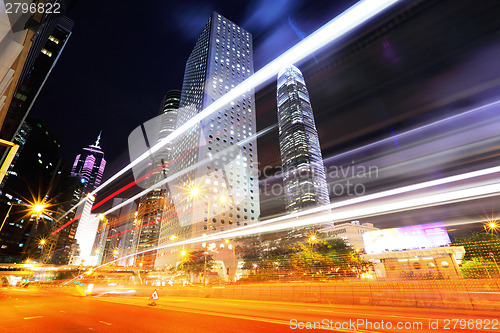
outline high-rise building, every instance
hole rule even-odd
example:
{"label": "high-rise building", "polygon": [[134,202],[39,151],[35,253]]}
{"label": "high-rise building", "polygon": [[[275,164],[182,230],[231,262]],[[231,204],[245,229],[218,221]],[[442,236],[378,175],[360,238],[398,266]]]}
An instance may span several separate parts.
{"label": "high-rise building", "polygon": [[[170,169],[171,174],[179,172],[185,173],[174,183],[169,183],[171,194],[170,200],[176,211],[175,219],[167,227],[163,235],[170,235],[181,240],[230,229],[256,222],[260,214],[258,185],[256,139],[252,135],[256,133],[254,91],[250,90],[226,105],[184,133],[175,145],[173,156],[177,157]],[[180,126],[253,74],[253,51],[251,34],[214,11],[208,20],[186,64],[177,125]],[[177,254],[171,253],[171,259],[166,261],[174,262]]]}
{"label": "high-rise building", "polygon": [[20,125],[25,119],[54,67],[63,51],[65,46],[69,39],[74,25],[73,21],[63,15],[61,16],[53,15],[45,21],[38,29],[27,57],[26,62],[19,76],[19,82],[12,97],[8,110],[5,115],[5,119],[0,132],[0,138],[10,141],[19,129]]}
{"label": "high-rise building", "polygon": [[[50,128],[37,119],[29,119],[23,124],[14,141],[22,147],[17,151],[16,156],[8,171],[8,177],[4,178],[2,185],[0,198],[2,202],[8,202],[8,206],[3,203],[0,206],[0,214],[6,217],[4,226],[0,233],[0,257],[5,257],[5,261],[17,261],[21,258],[38,254],[39,250],[33,240],[46,237],[53,222],[53,218],[50,212],[41,215],[39,219],[32,218],[27,214],[29,210],[26,206],[31,203],[42,201],[46,202],[51,201],[59,194],[54,190],[60,179],[62,167],[61,161],[58,157],[60,146],[59,140]],[[9,207],[10,203],[15,205]]]}
{"label": "high-rise building", "polygon": [[75,239],[73,246],[70,264],[77,265],[82,263],[85,265],[95,265],[96,258],[92,252],[93,247],[100,222],[97,214],[91,214],[92,207],[96,198],[90,192],[86,197],[85,203],[79,206],[76,212],[76,216],[81,216],[79,220],[74,239]]}
{"label": "high-rise building", "polygon": [[[116,212],[118,223],[115,228],[115,232],[108,234],[108,240],[115,238],[117,239],[118,258],[125,258],[119,260],[117,264],[119,266],[133,266],[135,262],[134,256],[126,258],[127,256],[132,255],[137,251],[137,247],[139,232],[139,228],[137,228],[137,217],[138,215],[136,202],[131,202],[122,207]],[[126,198],[113,198],[113,207],[126,201]]]}
{"label": "high-rise building", "polygon": [[76,210],[70,211],[72,207],[78,204],[81,198],[83,184],[82,184],[79,176],[69,176],[69,167],[65,167],[64,174],[56,191],[58,195],[54,201],[54,219],[56,222],[52,225],[50,235],[47,239],[47,244],[44,249],[45,254],[47,261],[56,264],[64,265],[68,263],[71,257],[71,249],[74,239],[78,223],[70,223],[75,216]]}
{"label": "high-rise building", "polygon": [[302,73],[297,67],[291,65],[283,68],[278,74],[277,94],[279,137],[283,175],[283,182],[286,210],[292,212],[315,206],[326,205],[330,203],[320,145],[308,92]]}
{"label": "high-rise building", "polygon": [[74,176],[78,175],[81,177],[81,181],[84,185],[84,191],[91,191],[98,187],[101,184],[102,178],[106,164],[106,160],[104,158],[104,154],[99,145],[101,134],[100,133],[94,145],[84,148],[82,152],[78,155],[76,157],[72,167],[71,174]]}
{"label": "high-rise building", "polygon": [[[170,211],[169,206],[165,207],[165,200],[170,198],[169,186],[161,186],[151,191],[142,197],[138,209],[138,213],[137,220],[140,224],[139,235],[137,246],[137,251],[143,251],[157,246],[159,242],[163,237],[161,231],[165,229],[164,218],[164,211]],[[155,129],[155,143],[166,137],[174,131],[176,124],[181,92],[177,90],[170,90],[165,96],[162,102],[157,116],[154,121],[156,126],[151,127]],[[152,186],[167,177],[171,164],[170,157],[173,145],[169,144],[154,154],[149,172],[153,172],[145,182],[147,188]],[[142,263],[142,267],[146,269],[150,269],[154,268],[157,251],[151,251],[139,256],[136,261]]]}

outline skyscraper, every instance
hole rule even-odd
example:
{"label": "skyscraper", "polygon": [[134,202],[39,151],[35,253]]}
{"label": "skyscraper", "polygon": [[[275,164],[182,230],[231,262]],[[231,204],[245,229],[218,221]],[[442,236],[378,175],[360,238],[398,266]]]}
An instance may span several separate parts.
{"label": "skyscraper", "polygon": [[99,145],[101,134],[100,133],[94,145],[90,145],[88,148],[84,148],[81,154],[77,155],[73,164],[71,172],[72,176],[78,175],[81,177],[81,181],[84,185],[84,191],[91,191],[98,187],[101,183],[106,163],[104,158],[104,154]]}
{"label": "skyscraper", "polygon": [[56,65],[71,35],[71,31],[74,25],[73,21],[63,15],[47,14],[46,18],[41,20],[42,23],[32,28],[36,31],[33,37],[31,47],[26,57],[26,61],[22,69],[19,74],[18,82],[7,110],[0,115],[0,124],[3,119],[3,125],[1,126],[0,137],[10,141],[15,135],[26,118],[42,89],[52,70]]}
{"label": "skyscraper", "polygon": [[[258,189],[256,140],[252,135],[256,132],[254,92],[248,91],[190,129],[175,144],[173,156],[179,157],[172,163],[171,174],[178,172],[184,173],[175,184],[169,184],[172,203],[175,207],[178,220],[171,223],[166,233],[183,239],[231,229],[256,222],[260,214]],[[177,126],[180,126],[253,74],[253,55],[251,34],[219,14],[214,12],[210,17],[187,61],[182,90]]]}
{"label": "skyscraper", "polygon": [[[36,119],[29,119],[23,124],[14,141],[21,146],[17,153],[15,158],[2,185],[0,198],[4,202],[15,203],[6,219],[5,224],[0,234],[0,260],[10,260],[17,261],[20,255],[28,256],[39,250],[33,240],[39,238],[45,238],[53,220],[51,215],[43,214],[40,219],[26,218],[26,207],[18,204],[43,200],[47,202],[57,196],[55,189],[61,177],[62,164],[58,156],[60,149],[60,143],[55,133],[42,122]],[[0,206],[0,214],[5,217],[10,206],[4,204]],[[11,259],[1,259],[4,255]]]}
{"label": "skyscraper", "polygon": [[[164,228],[163,221],[164,209],[170,211],[169,206],[165,208],[165,200],[170,197],[169,186],[163,186],[154,189],[142,197],[138,209],[138,213],[137,220],[140,224],[138,241],[137,242],[137,251],[143,251],[157,246],[162,238],[161,233],[162,226]],[[167,93],[162,101],[158,115],[153,121],[156,126],[147,127],[154,129],[154,135],[148,134],[151,139],[156,143],[167,136],[175,130],[180,99],[180,90],[172,90]],[[169,160],[171,153],[172,145],[168,144],[153,155],[148,171],[153,173],[146,179],[144,187],[150,187],[167,177],[169,170],[171,164]],[[142,263],[142,267],[146,269],[150,269],[154,268],[157,251],[151,251],[138,257],[136,261]]]}
{"label": "skyscraper", "polygon": [[329,196],[321,150],[309,96],[302,73],[297,67],[290,65],[282,69],[278,74],[277,96],[279,135],[279,140],[283,173],[283,183],[286,209],[290,212],[298,211],[310,207],[330,204]]}
{"label": "skyscraper", "polygon": [[83,262],[86,265],[93,265],[94,260],[92,250],[96,236],[99,224],[99,219],[97,214],[91,214],[92,207],[96,198],[90,192],[86,197],[85,203],[77,208],[76,215],[81,216],[78,222],[78,226],[76,230],[75,239],[72,256],[69,264],[78,265]]}

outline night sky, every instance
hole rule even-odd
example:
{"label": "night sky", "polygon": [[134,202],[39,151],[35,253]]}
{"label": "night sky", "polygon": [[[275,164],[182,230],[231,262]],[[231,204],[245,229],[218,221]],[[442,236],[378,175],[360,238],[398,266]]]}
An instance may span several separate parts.
{"label": "night sky", "polygon": [[[257,70],[349,6],[355,1],[330,2],[298,0],[220,1],[186,1],[172,2],[160,1],[141,3],[130,1],[102,2],[98,4],[81,0],[67,15],[75,22],[72,36],[29,115],[44,119],[48,126],[54,129],[62,143],[62,157],[71,162],[82,147],[93,144],[98,134],[102,130],[101,146],[109,163],[105,175],[105,179],[129,162],[127,140],[129,133],[137,126],[155,116],[158,111],[163,95],[170,89],[181,89],[185,63],[211,12],[216,11],[252,33],[254,41],[254,63]],[[271,114],[274,121],[277,114]]]}
{"label": "night sky", "polygon": [[[181,89],[185,63],[211,12],[216,11],[253,34],[255,71],[259,69],[356,2],[352,0],[335,1],[280,0],[240,1],[190,1],[174,2],[159,1],[146,5],[131,0],[113,4],[104,1],[97,6],[81,0],[67,16],[75,21],[73,34],[30,114],[42,118],[61,137],[63,157],[71,163],[82,147],[92,144],[102,129],[101,146],[108,162],[103,179],[108,178],[129,163],[127,142],[129,133],[142,123],[156,116],[164,94],[170,89]],[[304,75],[314,113],[325,163],[335,163],[335,155],[384,138],[394,138],[392,149],[405,151],[396,138],[398,134],[479,105],[500,95],[498,59],[500,55],[500,1],[484,0],[479,7],[472,1],[441,0],[437,1],[405,1],[394,12],[405,12],[405,18],[398,20],[390,15],[376,19],[340,41],[318,52],[298,65]],[[437,165],[399,178],[387,173],[366,187],[369,193],[403,184],[440,178],[480,163],[493,163],[493,156],[486,156],[476,160],[458,160],[452,165]],[[277,123],[276,85],[274,81],[256,89],[257,129],[261,130]],[[278,130],[258,139],[259,167],[280,165]],[[439,220],[441,215],[428,210],[426,214],[404,220],[398,215],[375,222],[381,224],[416,223]],[[264,216],[282,211],[282,201],[261,194],[261,211]],[[104,197],[133,180],[130,176],[116,182],[100,194]],[[470,208],[475,218],[478,210],[491,210],[489,202],[485,207]],[[355,157],[361,161],[372,157],[364,155]],[[132,189],[120,196],[130,195],[138,190]]]}

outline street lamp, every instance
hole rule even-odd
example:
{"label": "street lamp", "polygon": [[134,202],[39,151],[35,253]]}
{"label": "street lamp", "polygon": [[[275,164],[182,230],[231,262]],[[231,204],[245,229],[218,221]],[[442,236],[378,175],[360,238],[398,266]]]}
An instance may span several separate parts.
{"label": "street lamp", "polygon": [[39,215],[43,213],[45,209],[46,205],[42,203],[35,203],[31,204],[21,203],[10,203],[9,201],[8,205],[10,206],[6,214],[0,227],[0,231],[1,231],[6,221],[13,206],[22,206],[29,207],[32,214],[37,216],[37,220],[38,219]]}
{"label": "street lamp", "polygon": [[33,206],[32,207],[32,212],[37,215],[39,215],[44,211],[45,207],[45,205],[41,203],[38,203]]}
{"label": "street lamp", "polygon": [[484,224],[484,227],[487,232],[496,233],[497,233],[497,230],[500,226],[497,221],[489,221]]}
{"label": "street lamp", "polygon": [[193,185],[189,190],[190,195],[191,199],[197,198],[198,197],[200,193],[200,189],[195,185]]}

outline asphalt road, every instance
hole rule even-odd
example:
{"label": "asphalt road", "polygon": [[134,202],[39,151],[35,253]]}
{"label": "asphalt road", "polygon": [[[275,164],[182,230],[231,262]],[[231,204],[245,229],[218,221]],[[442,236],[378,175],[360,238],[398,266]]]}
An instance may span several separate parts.
{"label": "asphalt road", "polygon": [[498,312],[457,310],[427,309],[308,304],[177,297],[160,297],[156,306],[148,306],[149,300],[145,297],[81,297],[71,288],[0,288],[0,332],[82,332],[86,331],[109,332],[279,332],[313,331],[315,321],[316,328],[344,332],[500,332],[500,323],[496,324],[500,317]]}

